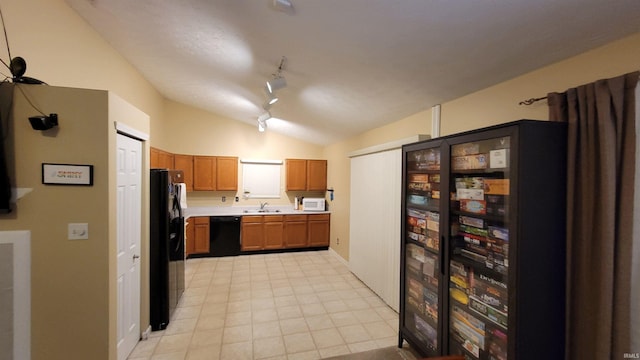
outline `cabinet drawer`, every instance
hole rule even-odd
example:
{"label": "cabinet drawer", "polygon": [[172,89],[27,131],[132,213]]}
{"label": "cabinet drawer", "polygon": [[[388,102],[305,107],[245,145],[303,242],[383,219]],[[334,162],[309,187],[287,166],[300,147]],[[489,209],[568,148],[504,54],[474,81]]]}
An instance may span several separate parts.
{"label": "cabinet drawer", "polygon": [[284,216],[284,218],[285,221],[302,221],[306,222],[307,220],[307,215],[288,215]]}
{"label": "cabinet drawer", "polygon": [[315,214],[313,215],[308,215],[308,220],[311,221],[325,221],[330,220],[330,214]]}
{"label": "cabinet drawer", "polygon": [[208,224],[209,222],[209,217],[203,216],[205,217],[199,216],[198,217],[194,217],[194,224]]}
{"label": "cabinet drawer", "polygon": [[255,216],[242,216],[242,223],[261,223],[263,220],[263,216],[257,215],[253,215]]}
{"label": "cabinet drawer", "polygon": [[283,215],[267,215],[263,216],[263,222],[282,222],[283,220]]}

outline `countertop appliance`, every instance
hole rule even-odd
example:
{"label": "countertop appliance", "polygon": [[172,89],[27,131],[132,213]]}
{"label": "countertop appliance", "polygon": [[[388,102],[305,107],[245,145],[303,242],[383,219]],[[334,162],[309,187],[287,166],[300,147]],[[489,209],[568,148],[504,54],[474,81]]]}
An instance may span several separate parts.
{"label": "countertop appliance", "polygon": [[325,211],[325,199],[323,198],[306,198],[306,197],[302,199],[303,211]]}
{"label": "countertop appliance", "polygon": [[183,172],[179,170],[151,169],[150,176],[150,322],[153,331],[161,330],[166,328],[181,296],[185,288],[185,267],[184,218],[180,199],[181,193],[179,184],[184,182]]}

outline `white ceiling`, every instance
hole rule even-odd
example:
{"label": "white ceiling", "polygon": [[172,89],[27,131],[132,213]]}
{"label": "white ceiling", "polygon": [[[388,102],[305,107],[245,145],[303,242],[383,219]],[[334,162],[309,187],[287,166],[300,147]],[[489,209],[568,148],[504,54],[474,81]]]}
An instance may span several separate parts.
{"label": "white ceiling", "polygon": [[429,108],[640,31],[640,0],[293,0],[294,12],[279,11],[270,0],[65,0],[167,98],[256,126],[265,99],[264,84],[277,69],[282,57],[286,56],[283,72],[289,86],[277,92],[281,100],[272,107],[268,131],[274,131],[317,144],[326,145],[400,119]]}

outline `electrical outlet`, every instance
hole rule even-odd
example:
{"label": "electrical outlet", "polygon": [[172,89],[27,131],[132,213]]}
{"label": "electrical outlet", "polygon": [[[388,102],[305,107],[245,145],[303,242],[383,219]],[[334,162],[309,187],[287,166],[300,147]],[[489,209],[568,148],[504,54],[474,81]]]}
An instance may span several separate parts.
{"label": "electrical outlet", "polygon": [[340,245],[340,240],[338,237],[336,241],[337,245]]}
{"label": "electrical outlet", "polygon": [[221,202],[226,202],[226,196],[222,196],[221,200],[223,201]]}
{"label": "electrical outlet", "polygon": [[69,223],[68,226],[68,239],[71,240],[81,240],[88,239],[88,223]]}

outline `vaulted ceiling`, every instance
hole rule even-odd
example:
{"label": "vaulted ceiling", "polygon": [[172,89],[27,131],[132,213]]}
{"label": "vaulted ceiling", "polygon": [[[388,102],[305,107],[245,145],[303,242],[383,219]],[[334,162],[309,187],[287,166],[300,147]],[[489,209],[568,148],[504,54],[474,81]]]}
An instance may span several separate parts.
{"label": "vaulted ceiling", "polygon": [[264,86],[281,65],[288,86],[276,92],[280,100],[269,109],[273,118],[267,121],[269,130],[314,143],[326,145],[403,118],[429,108],[640,31],[640,1],[628,0],[277,0],[65,0],[76,11],[166,97],[225,117],[257,126],[257,118],[263,113],[266,96]]}

